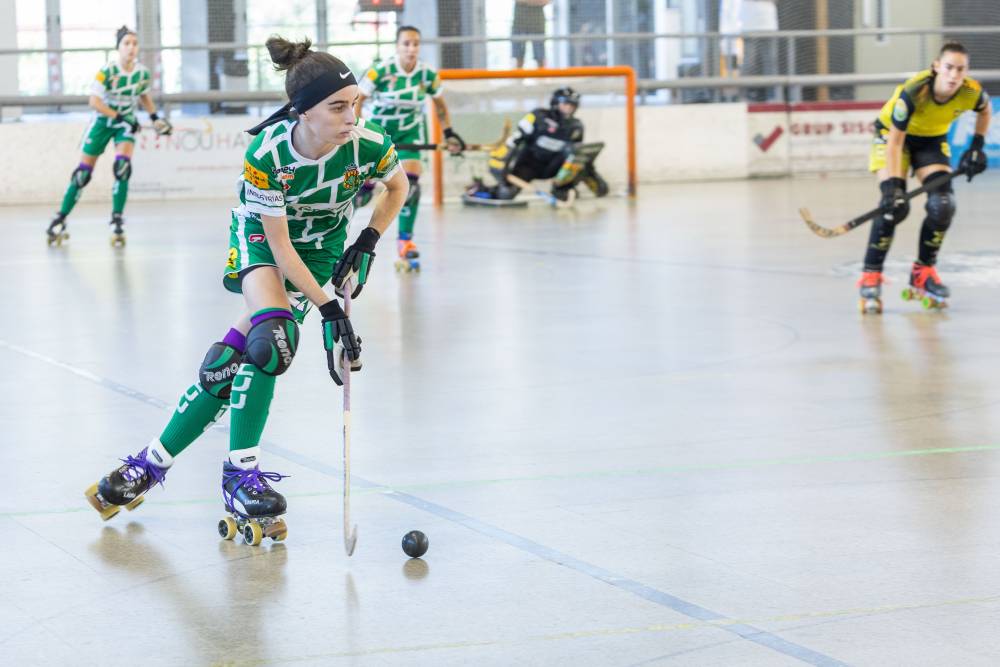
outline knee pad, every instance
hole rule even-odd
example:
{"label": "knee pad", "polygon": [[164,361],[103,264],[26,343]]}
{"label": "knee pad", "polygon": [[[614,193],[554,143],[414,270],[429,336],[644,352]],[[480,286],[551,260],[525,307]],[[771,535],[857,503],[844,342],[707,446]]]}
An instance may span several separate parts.
{"label": "knee pad", "polygon": [[216,342],[210,348],[203,361],[199,370],[199,384],[210,394],[218,398],[229,400],[231,393],[231,385],[242,361],[243,354],[233,347],[223,342]]}
{"label": "knee pad", "polygon": [[265,315],[266,318],[253,325],[247,336],[246,358],[265,374],[275,376],[283,374],[289,367],[296,352],[298,340],[298,325],[295,321],[291,312],[286,310],[275,310]]}
{"label": "knee pad", "polygon": [[83,188],[90,182],[92,175],[92,168],[81,163],[74,171],[72,174],[71,179],[78,188]]}
{"label": "knee pad", "polygon": [[925,207],[928,222],[932,228],[938,231],[944,231],[949,227],[956,210],[955,197],[950,179],[946,184],[932,191],[928,195]]}
{"label": "knee pad", "polygon": [[406,206],[411,206],[415,205],[419,202],[420,194],[419,175],[407,173],[407,177],[409,182],[409,191],[404,204]]}
{"label": "knee pad", "polygon": [[117,181],[128,181],[132,172],[131,162],[130,158],[119,155],[115,159],[113,165],[113,172],[114,176]]}

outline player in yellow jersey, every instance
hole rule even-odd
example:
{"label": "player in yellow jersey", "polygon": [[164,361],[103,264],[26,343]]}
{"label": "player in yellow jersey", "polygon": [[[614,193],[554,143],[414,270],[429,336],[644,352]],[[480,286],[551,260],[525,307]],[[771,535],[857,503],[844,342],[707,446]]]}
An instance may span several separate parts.
{"label": "player in yellow jersey", "polygon": [[986,169],[987,161],[984,149],[984,137],[991,119],[989,96],[978,82],[968,76],[969,56],[965,47],[955,41],[944,44],[929,70],[922,71],[898,87],[883,107],[875,124],[875,136],[871,150],[869,170],[877,174],[882,194],[879,206],[888,211],[873,221],[865,256],[863,273],[859,282],[862,312],[881,312],[882,267],[893,238],[895,228],[910,212],[906,198],[907,176],[911,171],[922,184],[934,186],[928,193],[917,258],[911,272],[910,287],[904,294],[905,299],[927,297],[926,305],[941,306],[949,295],[949,290],[941,281],[935,269],[937,255],[956,209],[950,174],[951,153],[947,138],[949,127],[962,113],[971,110],[978,114],[973,141],[961,157],[959,169],[966,173],[969,180]]}

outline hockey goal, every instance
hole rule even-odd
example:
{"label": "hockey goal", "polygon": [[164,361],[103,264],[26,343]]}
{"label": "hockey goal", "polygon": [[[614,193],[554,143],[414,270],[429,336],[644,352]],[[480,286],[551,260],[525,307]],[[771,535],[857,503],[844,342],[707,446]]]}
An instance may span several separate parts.
{"label": "hockey goal", "polygon": [[[471,69],[441,70],[443,93],[451,114],[453,125],[467,143],[493,143],[501,137],[505,123],[516,125],[523,115],[537,107],[548,107],[552,93],[560,87],[569,86],[580,92],[582,99],[577,115],[585,125],[585,142],[604,142],[604,148],[596,162],[597,171],[610,183],[612,191],[634,196],[637,187],[635,132],[636,77],[633,68],[625,66],[583,67],[524,70],[479,70]],[[440,205],[447,199],[456,199],[475,176],[484,177],[489,181],[486,151],[469,151],[461,158],[435,152],[431,156],[435,204]],[[430,113],[431,135],[436,143],[442,141],[442,131],[434,114]]]}

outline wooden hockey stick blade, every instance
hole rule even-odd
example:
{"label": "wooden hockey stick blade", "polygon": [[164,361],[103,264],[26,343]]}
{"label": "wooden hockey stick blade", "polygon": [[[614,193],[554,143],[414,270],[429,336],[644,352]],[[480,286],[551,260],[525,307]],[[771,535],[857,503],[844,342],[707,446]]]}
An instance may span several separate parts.
{"label": "wooden hockey stick blade", "polygon": [[[873,219],[884,212],[880,206],[866,212],[845,223],[833,228],[827,228],[816,223],[808,209],[803,207],[799,209],[800,216],[807,226],[820,237],[829,238],[839,236]],[[938,179],[934,183],[929,176],[926,182],[918,188],[906,194],[906,198],[908,202],[916,197],[953,180],[958,177],[966,174],[966,170],[956,170],[943,179]]]}

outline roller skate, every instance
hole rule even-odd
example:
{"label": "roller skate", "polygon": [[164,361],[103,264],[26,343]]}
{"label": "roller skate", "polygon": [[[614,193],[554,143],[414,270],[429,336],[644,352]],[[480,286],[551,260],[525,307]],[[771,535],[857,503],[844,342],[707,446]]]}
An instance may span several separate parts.
{"label": "roller skate", "polygon": [[144,500],[145,493],[155,484],[163,484],[168,467],[162,467],[146,459],[148,448],[143,448],[136,457],[130,456],[122,460],[123,464],[86,490],[85,495],[88,501],[100,515],[105,522],[118,514],[123,504],[128,511],[136,509]]}
{"label": "roller skate", "polygon": [[286,511],[287,504],[285,498],[271,488],[268,482],[276,482],[287,476],[272,472],[261,472],[258,467],[245,470],[225,461],[223,466],[222,489],[226,511],[231,514],[218,522],[218,532],[224,540],[233,540],[237,534],[242,534],[245,542],[251,546],[259,546],[265,536],[275,541],[283,541],[287,535],[287,527],[283,519],[277,518]]}
{"label": "roller skate", "polygon": [[69,239],[69,234],[67,230],[66,219],[65,215],[58,213],[47,228],[47,242],[49,246],[61,246],[63,242]]}
{"label": "roller skate", "polygon": [[881,297],[881,285],[885,281],[881,272],[873,271],[864,271],[857,284],[860,289],[859,309],[862,314],[881,314],[883,309]]}
{"label": "roller skate", "polygon": [[420,272],[419,252],[415,244],[412,240],[412,234],[408,233],[400,233],[397,243],[397,248],[399,259],[396,260],[395,267],[398,272]]}
{"label": "roller skate", "polygon": [[903,290],[902,295],[903,300],[919,300],[924,309],[942,309],[947,307],[947,300],[950,296],[950,289],[941,282],[934,266],[923,265],[918,262],[913,265],[910,277],[910,286]]}
{"label": "roller skate", "polygon": [[112,227],[112,235],[110,240],[112,247],[124,247],[126,243],[126,239],[123,227],[124,221],[120,213],[113,213],[111,221],[109,223]]}

